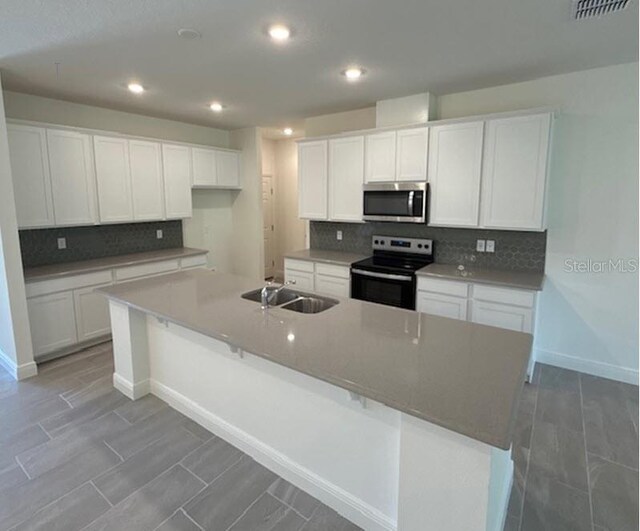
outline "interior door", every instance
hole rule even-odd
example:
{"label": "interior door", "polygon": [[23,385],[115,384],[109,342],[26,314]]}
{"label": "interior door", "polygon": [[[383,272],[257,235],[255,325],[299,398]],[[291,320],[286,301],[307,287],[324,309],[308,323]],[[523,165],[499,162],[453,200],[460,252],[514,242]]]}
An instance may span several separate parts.
{"label": "interior door", "polygon": [[262,175],[262,182],[263,224],[265,265],[264,277],[269,278],[273,277],[275,272],[274,239],[275,230],[273,208],[273,196],[272,175]]}

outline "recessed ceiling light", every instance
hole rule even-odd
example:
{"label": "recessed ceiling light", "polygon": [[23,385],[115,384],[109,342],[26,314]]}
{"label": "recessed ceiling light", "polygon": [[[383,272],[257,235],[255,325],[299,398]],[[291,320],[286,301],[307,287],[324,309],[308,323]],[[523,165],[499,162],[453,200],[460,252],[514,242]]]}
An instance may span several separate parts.
{"label": "recessed ceiling light", "polygon": [[362,77],[363,76],[365,72],[362,68],[358,67],[350,67],[342,72],[343,75],[350,81],[355,81]]}
{"label": "recessed ceiling light", "polygon": [[288,128],[288,127],[283,129],[283,134],[289,136],[290,136],[294,133],[293,132],[292,128]]}
{"label": "recessed ceiling light", "polygon": [[177,31],[178,36],[186,40],[194,40],[200,38],[201,36],[200,32],[194,29],[186,28],[182,28]]}
{"label": "recessed ceiling light", "polygon": [[223,109],[223,105],[220,103],[218,102],[214,102],[210,104],[210,109],[215,112],[221,112]]}
{"label": "recessed ceiling light", "polygon": [[145,89],[144,88],[141,84],[135,83],[129,83],[128,86],[129,91],[130,91],[135,94],[139,94],[143,93]]}
{"label": "recessed ceiling light", "polygon": [[269,28],[268,32],[271,38],[276,41],[281,42],[288,40],[291,34],[291,32],[289,28],[283,25],[277,24],[279,25],[274,25]]}

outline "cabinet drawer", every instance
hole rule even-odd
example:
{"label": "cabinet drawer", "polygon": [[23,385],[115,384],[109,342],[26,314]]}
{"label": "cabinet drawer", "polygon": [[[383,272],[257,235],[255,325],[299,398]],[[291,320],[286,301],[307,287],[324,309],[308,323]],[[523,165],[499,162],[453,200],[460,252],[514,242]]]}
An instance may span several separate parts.
{"label": "cabinet drawer", "polygon": [[315,287],[314,278],[314,274],[309,272],[298,271],[289,269],[285,269],[285,282],[295,282],[294,289],[307,290],[314,291]]}
{"label": "cabinet drawer", "polygon": [[116,281],[120,281],[154,275],[177,270],[178,268],[178,260],[170,260],[168,261],[164,261],[137,265],[116,269],[115,274]]}
{"label": "cabinet drawer", "polygon": [[107,270],[56,279],[29,282],[28,280],[25,287],[27,298],[80,288],[88,286],[110,283],[112,279],[112,274],[111,270]]}
{"label": "cabinet drawer", "polygon": [[320,263],[316,263],[316,274],[344,279],[350,279],[350,267],[346,266],[335,265],[329,264]]}
{"label": "cabinet drawer", "polygon": [[535,300],[535,293],[531,291],[525,290],[497,287],[477,284],[473,286],[472,299],[507,304],[529,308],[533,308]]}
{"label": "cabinet drawer", "polygon": [[350,279],[338,278],[329,276],[319,275],[317,274],[315,278],[315,291],[322,294],[348,298],[350,295]]}
{"label": "cabinet drawer", "polygon": [[194,256],[181,259],[181,268],[183,269],[201,267],[205,267],[207,264],[207,260],[206,255],[197,255],[199,256]]}
{"label": "cabinet drawer", "polygon": [[417,289],[420,291],[427,291],[460,297],[468,298],[469,284],[464,282],[445,280],[427,277],[418,277],[417,284]]}
{"label": "cabinet drawer", "polygon": [[308,272],[313,273],[314,271],[314,263],[309,261],[298,260],[290,259],[285,259],[285,269]]}
{"label": "cabinet drawer", "polygon": [[438,293],[420,291],[417,294],[416,308],[418,312],[460,320],[467,320],[467,309],[468,303],[467,299]]}
{"label": "cabinet drawer", "polygon": [[509,305],[473,300],[471,303],[470,320],[475,323],[507,329],[522,332],[531,333],[533,328],[533,310],[528,308],[517,307]]}

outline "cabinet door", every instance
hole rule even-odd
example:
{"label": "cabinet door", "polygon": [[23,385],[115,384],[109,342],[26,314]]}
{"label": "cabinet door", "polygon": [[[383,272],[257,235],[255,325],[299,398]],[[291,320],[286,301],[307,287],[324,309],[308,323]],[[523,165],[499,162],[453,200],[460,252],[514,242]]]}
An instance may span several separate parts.
{"label": "cabinet door", "polygon": [[7,130],[10,160],[15,198],[18,227],[21,228],[53,226],[55,222],[51,186],[45,129],[41,128],[19,125],[7,124]]}
{"label": "cabinet door", "polygon": [[397,133],[396,166],[396,180],[401,181],[425,181],[427,177],[428,128],[414,128],[416,129],[400,130]]}
{"label": "cabinet door", "polygon": [[364,171],[364,139],[361,135],[357,137],[343,138],[330,140],[329,145],[329,219],[336,221],[362,221],[363,194],[362,190]]}
{"label": "cabinet door", "polygon": [[418,291],[417,294],[416,309],[420,312],[454,319],[463,320],[467,320],[467,299],[437,293]]}
{"label": "cabinet door", "polygon": [[134,219],[133,210],[128,140],[123,138],[94,136],[94,144],[96,164],[96,172],[98,188],[98,199],[101,222],[117,222],[130,221]]}
{"label": "cabinet door", "polygon": [[328,189],[327,177],[328,173],[328,148],[326,140],[301,143],[298,146],[298,169],[299,217],[305,219],[327,220],[328,211],[327,207]]}
{"label": "cabinet door", "polygon": [[75,314],[73,296],[71,291],[27,299],[27,303],[34,351],[35,356],[54,351],[77,343]]}
{"label": "cabinet door", "polygon": [[470,319],[472,322],[516,331],[532,333],[533,310],[531,309],[481,301],[472,300],[471,305],[471,314]]}
{"label": "cabinet door", "polygon": [[551,118],[549,114],[490,120],[486,125],[487,129],[483,173],[481,220],[482,226],[492,228],[543,230],[544,199],[546,180],[548,147],[550,134]]}
{"label": "cabinet door", "polygon": [[392,131],[368,135],[365,137],[365,182],[385,182],[394,181],[396,177],[396,131]]}
{"label": "cabinet door", "polygon": [[164,218],[164,199],[161,154],[161,148],[159,143],[135,140],[130,140],[129,145],[129,151],[133,212],[134,219],[139,221],[160,220]]}
{"label": "cabinet door", "polygon": [[100,286],[92,286],[90,287],[74,290],[73,294],[76,314],[76,325],[78,342],[84,341],[110,334],[111,330],[110,325],[110,321],[109,306],[107,298],[103,295],[94,291]]}
{"label": "cabinet door", "polygon": [[432,127],[430,131],[428,175],[430,186],[430,210],[429,223],[433,225],[460,226],[474,227],[478,225],[480,190],[480,179],[482,168],[483,122],[447,125]]}
{"label": "cabinet door", "polygon": [[71,131],[47,129],[47,138],[54,210],[56,225],[84,225],[98,223],[96,199],[96,180],[94,170],[93,151],[89,135],[79,133]]}
{"label": "cabinet door", "polygon": [[218,183],[216,172],[216,152],[213,150],[195,147],[191,148],[193,177],[193,186],[216,186]]}
{"label": "cabinet door", "polygon": [[315,290],[316,292],[331,296],[346,297],[346,298],[350,297],[350,280],[346,279],[316,274],[315,279]]}
{"label": "cabinet door", "polygon": [[314,277],[314,273],[294,270],[288,269],[285,268],[285,282],[295,282],[294,289],[297,289],[310,291],[314,291],[315,287]]}
{"label": "cabinet door", "polygon": [[223,187],[236,188],[240,187],[240,157],[238,153],[225,151],[216,151],[216,163],[217,183],[219,187]]}
{"label": "cabinet door", "polygon": [[166,144],[162,144],[163,158],[165,197],[166,218],[173,219],[190,218],[192,214],[191,179],[191,172],[190,149],[185,146]]}

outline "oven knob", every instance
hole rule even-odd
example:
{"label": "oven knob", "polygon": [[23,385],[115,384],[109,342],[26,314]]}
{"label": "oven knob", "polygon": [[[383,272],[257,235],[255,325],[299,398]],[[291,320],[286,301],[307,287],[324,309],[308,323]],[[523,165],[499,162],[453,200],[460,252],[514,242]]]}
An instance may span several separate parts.
{"label": "oven knob", "polygon": [[423,245],[422,244],[418,244],[418,248],[421,249],[422,249]]}
{"label": "oven knob", "polygon": [[379,244],[379,241],[378,240],[374,240],[374,244],[377,244],[375,245]]}
{"label": "oven knob", "polygon": [[384,240],[380,240],[380,244],[383,245],[385,244]]}

